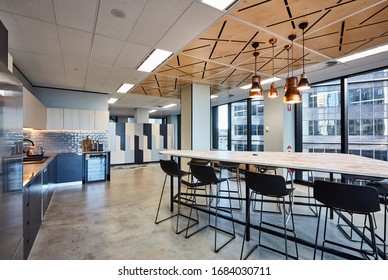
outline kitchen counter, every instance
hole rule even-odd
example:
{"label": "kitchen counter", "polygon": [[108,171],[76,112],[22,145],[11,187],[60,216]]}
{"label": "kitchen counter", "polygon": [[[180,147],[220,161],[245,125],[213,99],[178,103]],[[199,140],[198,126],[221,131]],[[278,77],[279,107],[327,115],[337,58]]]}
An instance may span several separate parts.
{"label": "kitchen counter", "polygon": [[24,163],[23,166],[23,188],[25,187],[33,180],[38,176],[40,172],[42,172],[55,157],[58,154],[53,153],[49,153],[44,155],[49,157],[43,162],[41,163]]}

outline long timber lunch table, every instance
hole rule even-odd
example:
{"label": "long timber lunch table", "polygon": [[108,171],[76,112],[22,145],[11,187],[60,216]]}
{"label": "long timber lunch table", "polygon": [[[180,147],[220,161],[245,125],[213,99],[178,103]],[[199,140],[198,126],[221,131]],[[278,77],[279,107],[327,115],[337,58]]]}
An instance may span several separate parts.
{"label": "long timber lunch table", "polygon": [[[241,151],[198,150],[166,150],[159,153],[163,155],[180,158],[197,159],[204,159],[214,161],[225,161],[250,165],[259,165],[271,167],[300,170],[325,172],[330,174],[330,178],[333,178],[333,174],[350,175],[354,175],[362,177],[375,177],[384,179],[388,178],[388,162],[350,154],[328,153],[310,153],[288,152],[263,152]],[[250,224],[249,216],[250,206],[246,203],[246,222]],[[246,234],[246,239],[250,240],[250,233],[248,228]],[[246,190],[245,195],[246,202],[250,191]]]}

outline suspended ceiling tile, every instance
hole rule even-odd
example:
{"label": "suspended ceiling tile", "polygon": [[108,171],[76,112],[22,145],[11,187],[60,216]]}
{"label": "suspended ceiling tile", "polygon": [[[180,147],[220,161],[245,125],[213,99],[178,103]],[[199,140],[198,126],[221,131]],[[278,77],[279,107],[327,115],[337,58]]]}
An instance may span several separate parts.
{"label": "suspended ceiling tile", "polygon": [[[171,27],[182,15],[189,6],[192,1],[184,0],[149,0],[144,8],[135,26],[128,39],[129,42],[135,42],[144,46],[153,47],[158,43]],[[179,45],[179,38],[175,38]]]}
{"label": "suspended ceiling tile", "polygon": [[149,73],[144,72],[135,70],[136,69],[133,69],[129,71],[128,75],[125,80],[125,82],[133,84],[137,84],[139,83],[147,77]]}
{"label": "suspended ceiling tile", "polygon": [[75,90],[85,90],[85,78],[78,75],[67,75],[67,81],[68,85],[71,85],[71,88]]}
{"label": "suspended ceiling tile", "polygon": [[109,81],[105,80],[101,89],[103,92],[110,93],[116,92],[117,90],[120,86],[121,85],[116,82]]}
{"label": "suspended ceiling tile", "polygon": [[21,51],[27,51],[31,52],[31,49],[26,40],[24,36],[16,22],[12,14],[6,12],[0,11],[0,18],[2,22],[8,31],[8,47],[12,49],[15,49]]}
{"label": "suspended ceiling tile", "polygon": [[51,0],[41,0],[37,1],[25,0],[5,0],[12,13],[28,17],[34,19],[47,22],[55,23],[55,18],[53,6]]}
{"label": "suspended ceiling tile", "polygon": [[[46,76],[49,80],[51,76],[57,76],[59,77],[54,80],[56,81],[65,80],[66,82],[66,77],[64,65],[62,60],[54,56],[38,55],[36,55],[37,60],[42,69],[46,75]],[[54,83],[50,81],[50,84]]]}
{"label": "suspended ceiling tile", "polygon": [[[123,0],[112,0],[108,1],[101,1],[96,29],[96,33],[106,36],[126,41],[134,27],[146,4],[148,0],[133,0],[129,1]],[[111,11],[114,9],[118,9],[124,13],[125,17],[121,18],[113,15]]]}
{"label": "suspended ceiling tile", "polygon": [[99,92],[103,91],[101,89],[103,85],[103,80],[97,79],[88,79],[86,80],[85,89],[87,91],[92,91]]}
{"label": "suspended ceiling tile", "polygon": [[[198,36],[208,28],[208,26],[214,23],[223,15],[220,11],[213,9],[208,6],[193,2],[180,18],[178,19],[165,35],[158,43],[158,47],[162,49],[169,50],[173,52],[177,52],[183,48],[193,40],[193,38]],[[198,20],[198,15],[201,15],[201,20]]]}
{"label": "suspended ceiling tile", "polygon": [[95,63],[110,65],[114,65],[117,60],[120,53],[124,47],[125,41],[123,41],[107,37],[106,36],[96,35],[94,39],[92,54],[92,62]]}
{"label": "suspended ceiling tile", "polygon": [[125,81],[129,71],[126,68],[122,68],[112,67],[106,79],[106,81],[114,82],[118,82],[119,83],[118,86],[119,86]]}
{"label": "suspended ceiling tile", "polygon": [[36,20],[25,17],[15,15],[16,22],[20,27],[29,45],[34,53],[43,54],[51,56],[56,56],[61,57],[61,51],[59,38],[56,25],[49,23]]}
{"label": "suspended ceiling tile", "polygon": [[47,78],[44,72],[36,69],[32,70],[28,69],[18,69],[24,72],[23,73],[27,78],[28,76],[28,80],[32,85],[36,86],[37,85],[42,85],[46,83],[47,82]]}
{"label": "suspended ceiling tile", "polygon": [[116,67],[135,68],[139,65],[142,60],[153,50],[149,48],[138,44],[130,43],[127,42],[119,55],[117,60],[114,66]]}
{"label": "suspended ceiling tile", "polygon": [[88,32],[78,30],[61,26],[59,25],[58,30],[61,46],[63,56],[71,56],[77,59],[85,59],[89,60],[89,56],[92,45],[92,34]]}
{"label": "suspended ceiling tile", "polygon": [[13,62],[24,75],[24,71],[33,72],[35,69],[38,73],[43,71],[39,64],[39,63],[35,54],[28,52],[21,51],[17,50],[10,50],[10,52],[13,58]]}
{"label": "suspended ceiling tile", "polygon": [[0,10],[10,12],[10,9],[9,9],[7,4],[6,4],[5,0],[0,0]]}
{"label": "suspended ceiling tile", "polygon": [[93,31],[97,8],[98,0],[65,0],[67,1],[59,0],[53,0],[55,15],[57,24],[72,28],[89,32]]}
{"label": "suspended ceiling tile", "polygon": [[100,80],[102,83],[107,77],[112,67],[109,65],[100,64],[96,63],[92,63],[89,68],[88,73],[87,79],[90,80]]}

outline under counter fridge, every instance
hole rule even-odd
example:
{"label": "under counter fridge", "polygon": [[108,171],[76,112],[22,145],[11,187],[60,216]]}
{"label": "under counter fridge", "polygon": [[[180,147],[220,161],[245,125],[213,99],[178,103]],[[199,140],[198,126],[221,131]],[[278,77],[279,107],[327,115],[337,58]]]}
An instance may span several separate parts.
{"label": "under counter fridge", "polygon": [[22,84],[7,68],[1,61],[0,64],[0,260],[23,259],[23,140],[23,133],[22,129],[23,123]]}
{"label": "under counter fridge", "polygon": [[83,183],[86,183],[110,180],[110,152],[83,152],[83,168],[84,172],[83,177]]}

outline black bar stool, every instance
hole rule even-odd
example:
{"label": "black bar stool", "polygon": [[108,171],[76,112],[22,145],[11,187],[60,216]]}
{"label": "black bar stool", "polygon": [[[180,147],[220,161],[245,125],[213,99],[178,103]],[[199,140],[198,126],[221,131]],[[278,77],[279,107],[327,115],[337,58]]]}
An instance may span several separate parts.
{"label": "black bar stool", "polygon": [[384,206],[384,214],[383,231],[383,235],[381,236],[377,234],[376,235],[377,239],[381,241],[383,246],[383,251],[386,258],[387,259],[387,230],[387,216],[388,208],[387,204],[388,198],[388,181],[380,181],[376,182],[372,182],[367,184],[368,185],[376,188],[381,198],[380,201]]}
{"label": "black bar stool", "polygon": [[[323,254],[325,250],[325,243],[330,244],[334,247],[338,247],[355,252],[359,252],[361,256],[373,255],[375,259],[378,259],[378,254],[372,213],[380,211],[379,197],[376,188],[365,186],[358,186],[328,181],[315,180],[314,185],[314,198],[326,207],[326,211],[324,223],[323,238],[321,253],[321,259],[323,259]],[[337,211],[344,211],[349,212],[353,215],[357,214],[364,215],[368,218],[369,226],[364,225],[361,238],[366,241],[365,230],[368,229],[370,233],[370,241],[368,242],[372,250],[372,253],[369,251],[347,245],[338,241],[330,240],[327,237],[327,231],[328,227],[327,223],[328,217],[328,209],[330,208]],[[315,260],[318,243],[319,229],[322,207],[319,208],[318,219],[314,252],[313,257]],[[354,259],[363,259],[363,258],[343,252],[344,257]]]}
{"label": "black bar stool", "polygon": [[[218,252],[220,250],[232,241],[235,237],[235,227],[234,225],[232,207],[230,197],[229,198],[229,207],[221,207],[219,197],[219,190],[221,186],[221,183],[226,182],[229,190],[229,183],[227,178],[221,178],[217,177],[215,170],[212,166],[191,164],[191,173],[197,181],[193,186],[193,200],[191,206],[190,215],[189,217],[191,218],[193,208],[197,211],[199,206],[197,203],[196,192],[195,184],[211,186],[212,184],[216,185],[215,206],[213,206],[215,209],[215,226],[211,225],[210,220],[210,216],[212,205],[211,205],[214,200],[210,200],[208,207],[208,211],[209,215],[208,224],[193,232],[189,234],[190,223],[191,219],[189,219],[188,224],[186,228],[186,239],[193,235],[208,227],[215,229],[214,244],[214,252]],[[219,216],[219,211],[222,211],[226,213],[230,214],[230,218],[232,225],[232,232],[222,229],[218,227],[218,218],[223,218]],[[230,238],[220,246],[217,248],[217,237],[218,231],[222,232],[230,236]]]}
{"label": "black bar stool", "polygon": [[[254,250],[260,246],[269,250],[285,255],[286,259],[289,257],[294,259],[298,259],[298,249],[296,241],[295,244],[295,250],[296,256],[290,255],[288,252],[288,232],[291,232],[296,239],[294,220],[292,210],[292,202],[293,198],[292,194],[295,188],[287,188],[284,176],[252,172],[247,171],[245,174],[245,178],[246,186],[252,191],[248,199],[247,203],[251,203],[252,199],[258,195],[262,196],[261,197],[260,220],[259,227],[265,229],[263,228],[279,229],[283,230],[285,246],[285,251],[283,252],[263,244],[261,244],[261,234],[262,230],[259,230],[259,237],[258,244],[246,255],[244,259],[248,258]],[[279,203],[279,199],[282,203],[281,213],[283,214],[283,227],[277,225],[263,220],[263,205],[265,202],[263,198],[264,196],[276,198],[273,202]],[[247,222],[241,250],[240,259],[243,259],[243,254],[245,242],[245,236],[247,229],[250,226]],[[289,208],[287,212],[286,208],[286,202],[285,197],[288,197],[289,203]],[[287,228],[287,224],[290,218],[291,220],[291,228]]]}
{"label": "black bar stool", "polygon": [[222,178],[222,171],[225,170],[233,172],[234,170],[236,175],[231,177],[227,177],[229,180],[234,179],[236,180],[237,188],[236,190],[229,190],[231,191],[225,190],[219,190],[222,192],[227,192],[237,194],[238,203],[238,207],[234,207],[233,209],[242,210],[242,192],[241,183],[240,168],[239,170],[240,163],[228,162],[224,161],[220,161],[219,160],[218,165],[220,171],[220,175]]}
{"label": "black bar stool", "polygon": [[[180,213],[181,197],[181,185],[182,177],[190,175],[191,173],[180,170],[177,162],[173,160],[162,160],[161,158],[160,163],[161,168],[165,173],[165,177],[161,193],[159,202],[155,219],[155,224],[158,224],[174,217],[177,217],[176,223],[176,227],[175,232],[178,234],[186,230],[186,228],[179,230],[179,216],[185,216]],[[170,216],[161,220],[158,220],[159,213],[163,197],[165,187],[168,176],[172,180],[177,177],[178,181],[178,192],[176,196],[178,200],[178,209],[177,213]]]}

